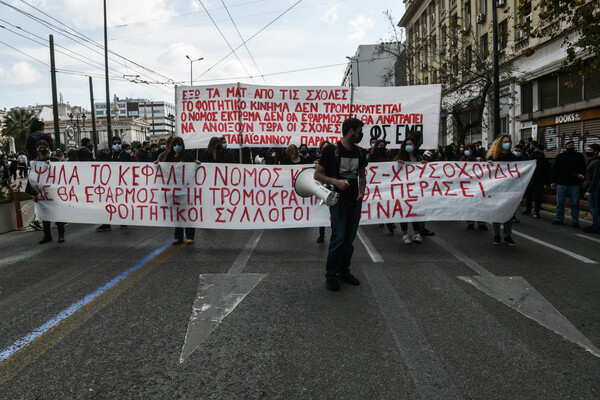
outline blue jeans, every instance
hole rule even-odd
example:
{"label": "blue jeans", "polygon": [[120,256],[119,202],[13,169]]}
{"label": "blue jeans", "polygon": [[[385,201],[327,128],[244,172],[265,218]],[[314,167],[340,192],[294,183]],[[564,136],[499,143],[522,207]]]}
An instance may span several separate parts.
{"label": "blue jeans", "polygon": [[568,196],[570,200],[571,204],[571,211],[572,223],[574,224],[579,222],[579,201],[580,189],[579,185],[568,186],[566,185],[556,185],[557,207],[556,220],[564,223],[564,210],[566,197]]}
{"label": "blue jeans", "polygon": [[337,204],[329,208],[331,217],[331,225],[332,231],[326,265],[326,278],[332,278],[338,275],[345,275],[349,273],[350,262],[354,249],[353,242],[356,236],[361,216],[362,201],[356,201],[353,199],[340,199]]}
{"label": "blue jeans", "polygon": [[[504,222],[504,235],[510,235],[512,232],[512,227],[513,223],[512,220],[512,216],[508,221]],[[500,227],[501,223],[494,222],[492,225],[493,225],[493,231],[495,235],[500,235]]]}
{"label": "blue jeans", "polygon": [[[178,227],[176,229],[175,227],[174,239],[179,239],[183,240],[184,228]],[[185,235],[187,239],[194,239],[195,235],[195,228],[187,228],[186,226],[185,231]]]}
{"label": "blue jeans", "polygon": [[599,210],[599,203],[598,205],[600,186],[595,191],[591,192],[588,201],[588,206],[592,214],[592,228],[596,229],[600,229],[600,215],[598,214]]}

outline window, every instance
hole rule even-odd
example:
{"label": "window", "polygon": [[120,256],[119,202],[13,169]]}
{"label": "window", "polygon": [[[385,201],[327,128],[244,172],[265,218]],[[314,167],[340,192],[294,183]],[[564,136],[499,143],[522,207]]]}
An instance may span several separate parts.
{"label": "window", "polygon": [[600,98],[600,72],[594,72],[596,73],[591,73],[585,78],[584,85],[584,91],[585,99],[588,100],[596,98]]}
{"label": "window", "polygon": [[479,12],[482,14],[487,14],[487,4],[488,0],[479,0]]}
{"label": "window", "polygon": [[432,53],[432,57],[434,57],[438,54],[437,37],[436,35],[433,35],[431,39]]}
{"label": "window", "polygon": [[464,6],[464,10],[465,14],[464,13],[465,25],[464,27],[467,32],[469,30],[472,24],[471,4],[470,1],[467,1]]}
{"label": "window", "polygon": [[505,116],[500,118],[500,133],[503,134],[508,134],[508,123],[509,119],[508,116]]}
{"label": "window", "polygon": [[428,28],[427,21],[427,16],[425,12],[422,16],[421,20],[422,22],[422,30],[423,36],[426,36]]}
{"label": "window", "polygon": [[482,34],[480,41],[480,49],[482,57],[485,58],[487,57],[489,50],[488,35],[487,33],[483,35]]}
{"label": "window", "polygon": [[540,106],[542,110],[546,110],[558,106],[558,101],[557,97],[558,93],[557,81],[557,77],[552,75],[548,75],[539,79],[539,92]]}
{"label": "window", "polygon": [[576,74],[560,73],[559,78],[559,101],[560,105],[572,104],[582,100],[582,83],[583,83],[580,75]]}
{"label": "window", "polygon": [[432,28],[433,29],[436,19],[436,13],[435,6],[435,2],[434,2],[430,4],[429,11],[431,22],[430,24]]}
{"label": "window", "polygon": [[528,84],[521,85],[521,113],[525,114],[526,113],[533,113],[533,85],[530,83],[526,83]]}
{"label": "window", "polygon": [[529,2],[520,6],[520,10],[523,16],[521,18],[520,22],[523,26],[521,27],[524,28],[517,31],[517,35],[516,39],[521,40],[527,38],[530,31],[530,27],[532,16],[532,12],[531,3]]}
{"label": "window", "polygon": [[446,1],[448,0],[440,0],[440,15],[443,15],[445,13],[446,9]]}
{"label": "window", "polygon": [[473,57],[472,51],[472,47],[470,44],[466,49],[465,53],[466,57],[466,67],[469,71],[471,69],[472,63],[472,55]]}
{"label": "window", "polygon": [[498,27],[499,44],[499,49],[497,50],[501,51],[503,50],[507,47],[508,39],[508,22],[506,19],[500,23]]}

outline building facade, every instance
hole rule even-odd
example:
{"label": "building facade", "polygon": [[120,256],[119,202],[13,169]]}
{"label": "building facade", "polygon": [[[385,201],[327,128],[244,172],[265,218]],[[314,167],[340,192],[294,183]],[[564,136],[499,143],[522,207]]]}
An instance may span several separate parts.
{"label": "building facade", "polygon": [[[492,1],[497,1],[498,47],[501,76],[500,101],[500,133],[509,133],[515,141],[532,137],[545,144],[551,157],[567,138],[573,138],[581,150],[585,144],[597,141],[600,135],[600,77],[596,75],[581,80],[574,86],[566,84],[575,78],[559,72],[562,61],[566,58],[566,48],[562,45],[565,34],[574,34],[573,30],[559,22],[543,23],[539,17],[542,10],[537,0],[403,0],[407,10],[398,25],[406,29],[407,45],[407,81],[409,85],[439,83],[443,85],[443,105],[440,138],[440,145],[457,140],[457,123],[478,122],[464,138],[465,143],[480,140],[486,145],[494,141],[493,125],[493,90],[487,85],[491,71],[489,67],[493,51]],[[542,29],[543,37],[532,38],[518,26],[525,22]],[[597,5],[597,0],[588,2]]]}
{"label": "building facade", "polygon": [[378,52],[378,48],[382,45],[359,45],[355,53],[352,57],[348,57],[348,63],[342,81],[342,86],[372,86],[376,87],[391,86],[402,86],[406,85],[406,76],[405,72],[401,70],[403,64],[396,62],[397,58],[392,54],[402,52],[404,48],[404,44],[394,43],[382,43],[383,46],[389,47],[389,51]]}

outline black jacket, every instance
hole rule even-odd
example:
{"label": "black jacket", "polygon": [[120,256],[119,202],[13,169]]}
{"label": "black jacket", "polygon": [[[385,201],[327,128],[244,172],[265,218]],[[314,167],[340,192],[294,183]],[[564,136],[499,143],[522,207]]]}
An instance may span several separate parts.
{"label": "black jacket", "polygon": [[600,184],[600,156],[596,156],[590,160],[588,164],[586,173],[585,178],[586,191],[591,193],[598,189],[598,185]]}
{"label": "black jacket", "polygon": [[584,175],[586,172],[586,164],[582,153],[574,151],[570,152],[566,151],[559,154],[556,158],[552,173],[552,183],[569,186],[579,185],[581,182],[577,175],[579,174]]}

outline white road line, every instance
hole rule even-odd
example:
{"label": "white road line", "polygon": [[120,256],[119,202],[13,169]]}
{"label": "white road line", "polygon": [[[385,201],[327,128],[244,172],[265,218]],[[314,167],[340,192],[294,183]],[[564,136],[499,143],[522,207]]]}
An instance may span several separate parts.
{"label": "white road line", "polygon": [[253,251],[257,245],[264,231],[262,230],[256,230],[248,242],[243,250],[234,262],[228,272],[229,275],[241,274],[243,269],[251,256]]}
{"label": "white road line", "polygon": [[599,239],[582,234],[577,234],[576,236],[590,240],[595,242],[600,243],[600,239]]}
{"label": "white road line", "polygon": [[538,239],[533,237],[513,230],[512,233],[516,235],[539,244],[569,256],[585,263],[592,264],[598,264],[598,262],[594,260],[585,257],[573,252],[554,245],[550,244]]}
{"label": "white road line", "polygon": [[384,262],[383,258],[382,257],[378,252],[374,246],[359,226],[359,228],[357,232],[357,234],[359,238],[363,244],[372,260],[375,263],[380,263]]}

